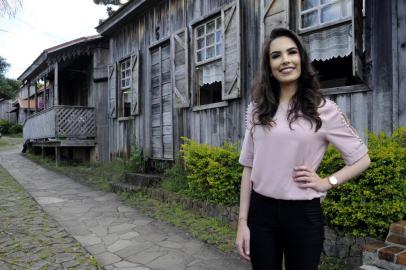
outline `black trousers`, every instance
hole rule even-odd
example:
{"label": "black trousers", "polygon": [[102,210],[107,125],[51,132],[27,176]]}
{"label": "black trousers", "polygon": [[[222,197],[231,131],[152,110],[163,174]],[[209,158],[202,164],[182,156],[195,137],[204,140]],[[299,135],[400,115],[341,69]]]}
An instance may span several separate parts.
{"label": "black trousers", "polygon": [[253,270],[281,270],[284,256],[286,270],[317,270],[323,245],[324,235],[323,215],[320,203],[320,199],[291,201],[285,200],[280,200],[266,197],[253,191],[251,195],[251,199],[248,218],[248,226],[250,230],[250,252],[251,262]]}

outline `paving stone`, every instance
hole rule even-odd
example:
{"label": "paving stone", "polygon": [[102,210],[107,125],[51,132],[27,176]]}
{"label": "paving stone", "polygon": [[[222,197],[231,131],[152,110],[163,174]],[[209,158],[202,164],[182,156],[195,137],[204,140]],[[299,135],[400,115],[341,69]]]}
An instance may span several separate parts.
{"label": "paving stone", "polygon": [[91,234],[91,235],[82,236],[80,235],[76,235],[74,236],[79,242],[85,246],[89,246],[101,243],[101,239],[97,236],[95,234]]}
{"label": "paving stone", "polygon": [[132,229],[136,227],[136,225],[134,224],[125,223],[123,224],[117,225],[109,227],[108,232],[110,233],[114,233],[127,232],[132,230]]}
{"label": "paving stone", "polygon": [[[17,217],[11,229],[15,230],[20,224],[30,227],[30,235],[40,235],[41,243],[48,246],[54,254],[49,255],[55,263],[47,268],[61,269],[70,267],[76,269],[96,269],[89,266],[89,251],[105,269],[119,270],[124,269],[141,270],[174,269],[219,270],[228,269],[243,270],[250,269],[249,265],[240,260],[221,253],[215,249],[185,235],[185,233],[170,226],[139,214],[138,211],[121,203],[115,194],[93,190],[78,183],[69,178],[43,168],[33,163],[17,153],[10,152],[6,157],[0,153],[0,164],[8,170],[26,190],[42,203],[43,207],[48,214],[59,222],[66,230],[59,230],[60,226],[55,222],[47,222],[52,226],[44,226],[44,219],[49,216],[44,213],[35,201],[32,202],[39,208],[28,211],[29,215]],[[8,192],[6,200],[3,196],[0,188],[0,205],[14,205],[9,207],[10,215],[21,213],[17,206],[20,202],[31,196],[27,195],[16,196],[16,192]],[[29,244],[20,246],[33,253],[25,253],[24,263],[40,262],[41,249],[37,248],[38,242],[31,243],[22,241]],[[15,241],[0,233],[0,250],[12,248]],[[0,270],[13,268],[6,265],[0,263]],[[73,234],[76,238],[69,237],[68,232]],[[0,219],[0,228],[3,228],[2,219]],[[79,243],[86,246],[86,251]],[[0,216],[3,216],[0,207]]]}
{"label": "paving stone", "polygon": [[112,253],[108,252],[106,252],[99,254],[95,254],[95,258],[103,264],[106,265],[118,262],[122,260],[120,257]]}
{"label": "paving stone", "polygon": [[118,251],[123,249],[132,245],[132,242],[127,240],[118,240],[107,248],[108,251],[114,253]]}
{"label": "paving stone", "polygon": [[127,240],[134,238],[139,236],[139,233],[134,231],[130,231],[132,232],[128,232],[119,236],[120,239]]}

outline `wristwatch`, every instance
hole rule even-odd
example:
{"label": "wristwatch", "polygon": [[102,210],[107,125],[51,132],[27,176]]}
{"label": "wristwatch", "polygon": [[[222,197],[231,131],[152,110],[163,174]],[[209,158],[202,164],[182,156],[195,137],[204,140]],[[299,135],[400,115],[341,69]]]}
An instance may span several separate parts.
{"label": "wristwatch", "polygon": [[336,177],[334,176],[330,176],[329,178],[328,176],[328,181],[332,186],[334,188],[338,185],[338,181]]}

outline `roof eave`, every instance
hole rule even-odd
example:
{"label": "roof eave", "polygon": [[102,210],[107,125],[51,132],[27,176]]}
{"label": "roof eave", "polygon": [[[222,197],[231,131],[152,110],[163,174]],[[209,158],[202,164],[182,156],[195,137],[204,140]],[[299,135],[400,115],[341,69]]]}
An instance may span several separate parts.
{"label": "roof eave", "polygon": [[143,0],[135,1],[137,0],[132,0],[118,9],[118,10],[114,12],[114,14],[109,17],[103,22],[96,27],[97,32],[101,34],[101,35],[105,35],[109,33],[115,26],[121,22],[128,16],[134,12],[144,4],[148,1],[147,0]]}

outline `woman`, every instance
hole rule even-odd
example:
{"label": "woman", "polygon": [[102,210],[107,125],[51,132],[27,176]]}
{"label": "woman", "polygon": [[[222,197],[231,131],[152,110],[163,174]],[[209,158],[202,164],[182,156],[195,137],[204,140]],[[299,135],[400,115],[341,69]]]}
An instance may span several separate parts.
{"label": "woman", "polygon": [[[323,98],[319,90],[319,85],[306,52],[298,36],[290,30],[279,28],[273,30],[269,38],[264,44],[260,71],[253,88],[252,101],[247,108],[246,131],[239,161],[244,167],[241,184],[239,221],[236,242],[239,254],[245,259],[250,260],[254,270],[282,270],[282,259],[284,256],[286,270],[317,270],[324,239],[323,217],[320,202],[328,190],[337,186],[362,173],[370,164],[367,148],[348,122],[345,116],[334,102]],[[342,153],[346,166],[329,177],[322,179],[315,173],[330,142]]]}

